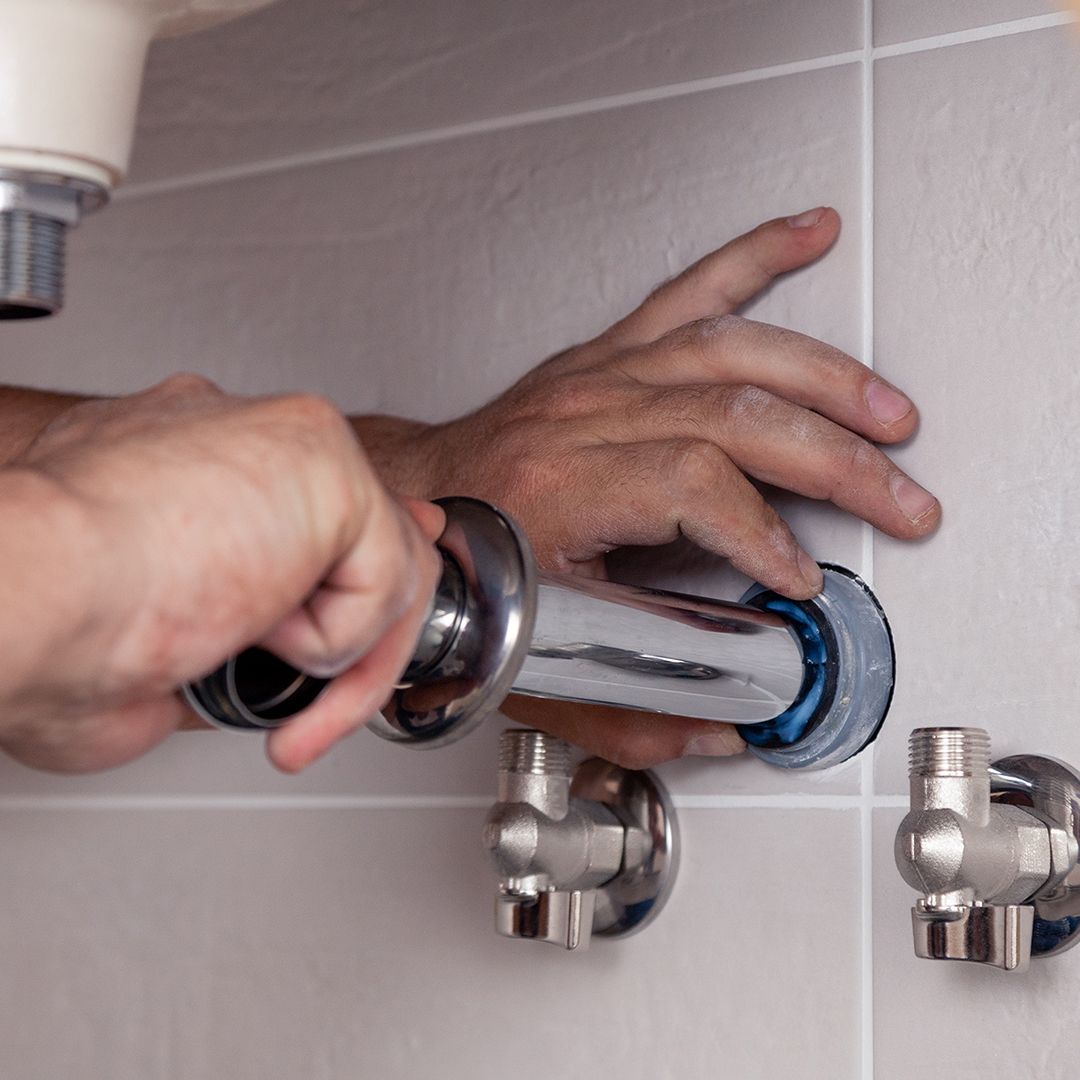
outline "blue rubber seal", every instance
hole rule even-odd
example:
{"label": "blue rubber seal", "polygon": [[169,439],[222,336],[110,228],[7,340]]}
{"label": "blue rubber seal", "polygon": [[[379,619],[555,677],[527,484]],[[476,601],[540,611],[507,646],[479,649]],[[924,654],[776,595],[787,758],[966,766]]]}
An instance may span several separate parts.
{"label": "blue rubber seal", "polygon": [[739,725],[737,730],[746,743],[753,746],[773,748],[789,746],[799,742],[826,712],[832,697],[830,682],[835,686],[835,661],[831,658],[828,638],[832,636],[816,615],[816,609],[766,591],[751,601],[752,606],[784,615],[802,646],[805,671],[803,683],[798,698],[780,715],[765,723]]}

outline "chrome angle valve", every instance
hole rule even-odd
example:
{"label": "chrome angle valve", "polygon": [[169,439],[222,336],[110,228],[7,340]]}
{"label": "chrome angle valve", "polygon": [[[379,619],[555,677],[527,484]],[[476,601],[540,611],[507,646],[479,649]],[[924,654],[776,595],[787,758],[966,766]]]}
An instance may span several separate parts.
{"label": "chrome angle valve", "polygon": [[1017,755],[991,762],[990,736],[982,728],[919,728],[910,735],[910,811],[899,827],[895,845],[895,861],[903,879],[921,894],[911,912],[916,956],[925,958],[973,961],[1009,971],[1024,970],[1031,958],[1060,954],[1080,940],[1080,872],[1077,868],[1080,832],[1080,774],[1070,766],[1049,757]]}
{"label": "chrome angle valve", "polygon": [[641,930],[657,916],[673,886],[678,862],[678,837],[674,813],[665,789],[651,772],[628,770],[594,757],[571,769],[571,749],[568,743],[538,730],[514,729],[501,734],[497,798],[483,829],[484,844],[499,877],[495,908],[496,931],[507,937],[545,941],[570,950],[586,949],[593,934],[616,938]]}

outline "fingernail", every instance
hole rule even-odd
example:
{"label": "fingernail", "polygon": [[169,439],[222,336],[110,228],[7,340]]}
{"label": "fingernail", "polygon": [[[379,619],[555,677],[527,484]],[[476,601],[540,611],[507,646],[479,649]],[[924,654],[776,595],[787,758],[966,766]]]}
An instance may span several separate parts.
{"label": "fingernail", "polygon": [[826,211],[826,207],[819,207],[788,218],[786,223],[793,228],[809,228],[818,224],[822,219]]}
{"label": "fingernail", "polygon": [[889,482],[895,502],[907,518],[913,523],[917,523],[929,513],[936,505],[937,501],[934,496],[903,474],[895,474]]}
{"label": "fingernail", "polygon": [[865,396],[869,409],[876,420],[883,425],[891,425],[909,414],[914,407],[912,402],[904,395],[879,379],[872,379],[867,385]]}
{"label": "fingernail", "polygon": [[734,729],[726,726],[714,733],[700,734],[692,738],[684,748],[684,756],[698,756],[717,757],[730,756],[740,753],[745,748],[745,744]]}
{"label": "fingernail", "polygon": [[808,553],[799,548],[797,560],[801,574],[809,587],[813,590],[814,595],[820,593],[823,587],[823,577],[821,569]]}

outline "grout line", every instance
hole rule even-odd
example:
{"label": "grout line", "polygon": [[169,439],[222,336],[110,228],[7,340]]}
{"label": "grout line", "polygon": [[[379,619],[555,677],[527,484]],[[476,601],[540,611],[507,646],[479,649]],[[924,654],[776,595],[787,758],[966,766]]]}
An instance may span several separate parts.
{"label": "grout line", "polygon": [[879,59],[927,51],[1075,23],[1076,18],[1064,11],[872,48],[868,37],[862,49],[624,93],[440,127],[393,135],[352,144],[282,156],[134,184],[118,189],[113,201],[126,202],[314,166],[319,166],[389,152],[653,102],[855,63]]}
{"label": "grout line", "polygon": [[1070,12],[1057,12],[1035,16],[918,39],[911,41],[879,46],[872,49],[872,56],[874,60],[951,47],[964,44],[1041,30],[1075,23],[1078,19]]}
{"label": "grout line", "polygon": [[606,96],[431,129],[399,134],[348,145],[278,157],[175,177],[136,183],[119,190],[114,197],[116,201],[125,201],[244,179],[315,165],[323,165],[391,151],[428,145],[470,136],[495,132],[659,101],[855,63],[860,59],[861,51],[851,51],[744,71]]}
{"label": "grout line", "polygon": [[94,795],[55,796],[15,795],[0,796],[0,812],[11,810],[253,810],[311,810],[344,809],[373,810],[398,809],[422,810],[487,808],[492,803],[492,797],[468,796],[374,795],[337,796],[331,795],[111,795]]}
{"label": "grout line", "polygon": [[827,794],[819,795],[791,793],[774,795],[674,794],[671,799],[677,809],[790,809],[847,810],[859,808],[861,804],[861,795]]}
{"label": "grout line", "polygon": [[862,1074],[863,1080],[873,1080],[875,1071],[874,1034],[874,951],[873,935],[874,921],[873,898],[873,809],[878,804],[873,794],[873,749],[866,751],[862,765],[862,779],[863,793],[860,800],[861,901],[861,998]]}
{"label": "grout line", "polygon": [[[864,751],[860,767],[860,984],[861,1073],[863,1080],[875,1080],[873,951],[873,859],[874,743]],[[862,62],[862,254],[861,277],[862,330],[862,360],[872,369],[874,365],[874,89],[873,0],[863,0],[863,22],[864,48]],[[865,522],[862,527],[862,568],[864,580],[874,587],[874,529]]]}
{"label": "grout line", "polygon": [[883,809],[898,808],[909,809],[910,805],[910,800],[908,796],[900,795],[875,795],[872,800],[873,807],[877,809]]}
{"label": "grout line", "polygon": [[[286,810],[373,810],[404,809],[413,810],[480,809],[490,807],[494,795],[187,795],[104,794],[69,795],[0,795],[0,811],[109,810],[218,810],[241,811]],[[863,809],[868,804],[864,795],[789,793],[772,795],[672,794],[673,803],[678,809],[841,810]],[[872,808],[906,808],[909,802],[905,796],[876,796],[871,800]]]}

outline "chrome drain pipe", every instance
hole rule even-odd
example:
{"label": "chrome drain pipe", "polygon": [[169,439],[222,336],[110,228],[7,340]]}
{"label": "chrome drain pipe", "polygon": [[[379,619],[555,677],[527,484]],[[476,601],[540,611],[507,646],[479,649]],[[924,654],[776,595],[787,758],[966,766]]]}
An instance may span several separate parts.
{"label": "chrome drain pipe", "polygon": [[[882,610],[863,581],[842,568],[825,566],[825,590],[811,601],[795,602],[755,586],[738,604],[670,592],[538,572],[527,540],[510,517],[475,499],[442,499],[448,525],[439,543],[446,569],[413,660],[386,710],[368,724],[379,736],[414,746],[438,746],[460,737],[500,706],[507,693],[609,705],[737,724],[754,753],[771,763],[790,768],[821,768],[850,758],[875,737],[891,700],[894,664],[891,637]],[[251,648],[183,691],[189,704],[204,720],[230,729],[263,730],[279,726],[311,704],[328,683],[299,672],[261,650]]]}

